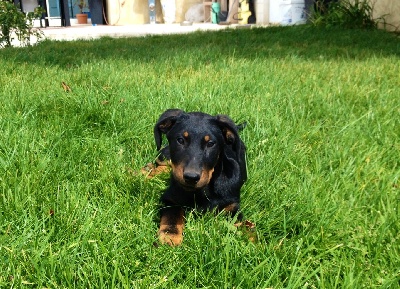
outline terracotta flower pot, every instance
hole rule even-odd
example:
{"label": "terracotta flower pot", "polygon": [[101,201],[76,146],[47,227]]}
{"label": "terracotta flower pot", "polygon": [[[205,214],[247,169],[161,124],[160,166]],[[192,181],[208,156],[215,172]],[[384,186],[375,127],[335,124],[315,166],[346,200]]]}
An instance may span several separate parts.
{"label": "terracotta flower pot", "polygon": [[78,24],[87,24],[88,15],[86,14],[76,14],[76,19],[77,17]]}

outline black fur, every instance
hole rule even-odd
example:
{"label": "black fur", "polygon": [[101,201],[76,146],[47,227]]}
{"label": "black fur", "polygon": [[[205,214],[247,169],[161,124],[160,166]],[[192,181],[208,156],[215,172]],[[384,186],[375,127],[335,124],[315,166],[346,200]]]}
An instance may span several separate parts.
{"label": "black fur", "polygon": [[[183,229],[183,214],[178,213],[186,209],[196,209],[202,212],[213,210],[221,211],[225,210],[234,215],[240,210],[240,190],[247,177],[245,158],[245,146],[239,136],[237,131],[246,125],[237,126],[228,116],[222,115],[213,116],[200,112],[193,112],[187,113],[178,109],[171,109],[164,112],[160,117],[154,128],[154,135],[157,148],[160,152],[160,160],[169,159],[172,169],[170,185],[163,194],[161,198],[162,206],[161,213],[160,238],[161,242],[173,245],[179,245],[182,239],[178,223],[182,223]],[[168,145],[161,149],[163,133],[168,138]]]}

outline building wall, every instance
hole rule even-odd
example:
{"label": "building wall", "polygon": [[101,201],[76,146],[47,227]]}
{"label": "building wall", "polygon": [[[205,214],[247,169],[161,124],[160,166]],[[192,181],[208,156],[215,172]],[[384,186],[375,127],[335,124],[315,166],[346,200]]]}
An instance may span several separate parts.
{"label": "building wall", "polygon": [[[107,0],[108,16],[109,24],[114,25],[137,24],[149,23],[148,8],[148,2],[145,0]],[[387,24],[385,28],[380,23],[380,27],[390,30],[400,30],[400,0],[370,0],[374,8],[374,18],[384,17]],[[181,22],[185,19],[185,15],[187,11],[192,5],[204,2],[201,0],[175,0],[176,6],[176,22]],[[264,13],[263,18],[264,24],[268,24],[269,14],[269,1],[277,1],[275,0],[253,0],[259,8],[264,7]],[[156,0],[157,16],[157,22],[162,22],[162,14],[160,0]],[[306,7],[308,8],[312,7],[313,0],[305,0]],[[26,1],[33,1],[31,0],[23,0]]]}
{"label": "building wall", "polygon": [[149,21],[148,2],[144,0],[107,0],[107,20],[109,25],[118,25],[137,24],[141,24],[148,23]]}
{"label": "building wall", "polygon": [[176,22],[180,22],[179,23],[185,20],[185,15],[188,9],[192,6],[196,4],[203,3],[203,1],[201,0],[176,0]]}
{"label": "building wall", "polygon": [[387,24],[386,27],[385,27],[381,24],[380,23],[381,28],[384,28],[394,31],[395,30],[400,30],[400,1],[398,0],[371,0],[373,1],[374,11],[374,18],[384,17],[385,20]]}
{"label": "building wall", "polygon": [[[140,24],[149,23],[148,0],[107,0],[107,12],[108,24],[113,25]],[[369,0],[374,8],[374,18],[378,18],[383,17],[386,22],[386,26],[380,24],[380,28],[385,28],[389,30],[400,30],[400,0]],[[185,15],[188,9],[195,4],[202,3],[204,0],[175,0],[176,6],[176,22],[181,22],[185,19]],[[269,16],[269,1],[277,1],[275,0],[254,0],[256,8],[263,9],[263,23],[259,24],[268,24]],[[25,12],[32,11],[37,5],[37,0],[21,0]],[[160,0],[156,0],[157,22],[162,22],[162,14]],[[306,7],[311,9],[313,0],[305,0]]]}
{"label": "building wall", "polygon": [[33,12],[34,10],[38,5],[38,4],[37,0],[22,0],[22,5],[24,12]]}
{"label": "building wall", "polygon": [[[379,27],[384,28],[390,30],[396,30],[400,31],[400,0],[368,0],[373,7],[374,8],[373,15],[375,19],[383,17],[386,22],[385,26],[382,21],[380,21]],[[258,24],[269,24],[270,1],[278,1],[276,0],[253,0],[255,3],[256,15],[263,16],[256,20]],[[309,11],[313,8],[314,0],[304,0],[307,11]]]}
{"label": "building wall", "polygon": [[[107,12],[108,24],[113,25],[141,24],[149,23],[149,19],[148,0],[107,0]],[[176,10],[176,14],[175,21],[179,23],[185,20],[185,15],[187,11],[192,5],[204,2],[201,0],[175,0]],[[160,0],[156,0],[156,21],[161,23],[163,22],[161,6]]]}

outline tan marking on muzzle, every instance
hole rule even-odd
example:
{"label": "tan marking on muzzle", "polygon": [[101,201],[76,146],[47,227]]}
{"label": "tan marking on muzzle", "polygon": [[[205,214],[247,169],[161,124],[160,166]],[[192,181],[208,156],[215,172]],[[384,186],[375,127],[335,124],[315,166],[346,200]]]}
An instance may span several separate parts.
{"label": "tan marking on muzzle", "polygon": [[185,183],[183,175],[183,165],[181,164],[176,165],[171,162],[172,173],[175,180],[182,184],[186,184]]}
{"label": "tan marking on muzzle", "polygon": [[[199,180],[195,185],[194,188],[198,189],[204,187],[209,184],[210,181],[212,177],[213,171],[214,173],[214,168],[207,170],[203,169]],[[180,164],[176,165],[171,162],[172,173],[175,180],[179,182],[179,183],[183,185],[187,185],[184,178],[183,173],[184,175],[184,169],[183,165]]]}
{"label": "tan marking on muzzle", "polygon": [[207,170],[203,169],[201,175],[200,179],[197,183],[195,187],[197,188],[201,188],[209,184],[210,181],[212,177],[213,171],[214,173],[214,168],[213,168],[209,170]]}

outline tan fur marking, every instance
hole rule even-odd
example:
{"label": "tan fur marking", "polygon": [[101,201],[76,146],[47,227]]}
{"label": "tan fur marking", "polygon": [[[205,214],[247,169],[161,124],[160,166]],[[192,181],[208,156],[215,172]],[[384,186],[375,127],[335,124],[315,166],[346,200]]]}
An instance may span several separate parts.
{"label": "tan fur marking", "polygon": [[204,170],[202,171],[200,179],[196,185],[197,188],[200,188],[205,186],[208,185],[212,177],[213,171],[214,173],[214,168],[213,168],[209,170]]}
{"label": "tan fur marking", "polygon": [[182,242],[183,238],[184,218],[184,213],[182,209],[180,212],[179,218],[180,219],[176,220],[176,224],[171,224],[170,221],[169,216],[167,215],[162,216],[161,219],[160,224],[160,228],[158,233],[159,235],[159,239],[162,244],[166,244],[172,246],[179,246]]}
{"label": "tan fur marking", "polygon": [[172,124],[170,120],[166,120],[165,122],[160,124],[159,127],[159,128],[164,129],[170,127]]}
{"label": "tan fur marking", "polygon": [[181,183],[184,184],[183,170],[183,166],[178,164],[179,165],[174,165],[171,161],[171,166],[173,175],[175,179],[176,180]]}
{"label": "tan fur marking", "polygon": [[[209,170],[202,170],[201,176],[199,181],[196,183],[195,188],[201,188],[209,184],[210,181],[212,177],[213,171],[214,173],[214,168],[213,168]],[[170,165],[172,169],[172,173],[175,180],[184,185],[185,185],[185,180],[183,176],[183,166],[181,165],[174,165],[171,161]]]}
{"label": "tan fur marking", "polygon": [[210,136],[206,135],[204,138],[205,142],[208,142],[210,140]]}
{"label": "tan fur marking", "polygon": [[230,130],[226,130],[225,133],[226,138],[229,142],[233,142],[235,140],[235,136]]}
{"label": "tan fur marking", "polygon": [[183,135],[186,139],[189,135],[189,134],[186,130],[183,134]]}
{"label": "tan fur marking", "polygon": [[237,210],[238,205],[237,203],[233,203],[229,205],[224,208],[224,211],[229,212],[231,212],[235,210],[236,208]]}
{"label": "tan fur marking", "polygon": [[169,164],[170,163],[166,161],[164,162],[160,162],[156,160],[157,165],[150,163],[149,163],[140,170],[141,174],[145,176],[145,177],[149,179],[154,177],[157,175],[165,173],[169,173],[171,169]]}

